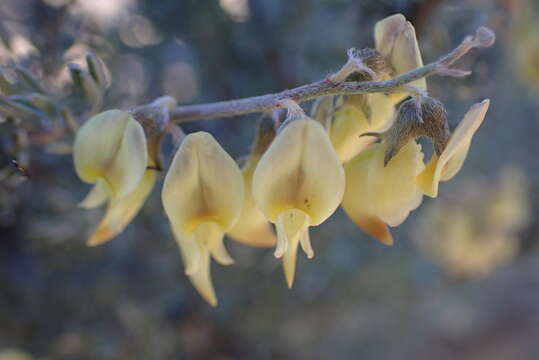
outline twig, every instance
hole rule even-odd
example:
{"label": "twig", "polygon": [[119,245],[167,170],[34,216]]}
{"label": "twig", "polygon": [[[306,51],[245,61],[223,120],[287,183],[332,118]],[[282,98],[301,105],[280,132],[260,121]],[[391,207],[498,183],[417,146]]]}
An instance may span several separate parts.
{"label": "twig", "polygon": [[436,74],[450,76],[463,73],[455,69],[450,69],[451,65],[473,48],[492,46],[495,40],[495,35],[491,30],[485,27],[480,27],[474,36],[467,36],[453,51],[436,61],[392,79],[383,81],[351,82],[336,83],[327,79],[277,93],[240,99],[203,104],[179,106],[171,111],[171,120],[175,122],[183,122],[195,120],[236,116],[251,113],[260,112],[276,108],[282,107],[282,100],[290,99],[299,103],[326,95],[347,95],[383,92],[387,93],[407,91],[402,86],[418,79]]}

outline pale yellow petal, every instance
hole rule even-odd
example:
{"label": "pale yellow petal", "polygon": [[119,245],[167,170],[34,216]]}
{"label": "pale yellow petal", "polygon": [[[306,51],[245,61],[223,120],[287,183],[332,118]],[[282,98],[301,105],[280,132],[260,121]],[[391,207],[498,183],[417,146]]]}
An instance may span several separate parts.
{"label": "pale yellow petal", "polygon": [[101,244],[111,239],[123,231],[126,226],[131,222],[145,202],[153,187],[155,182],[155,171],[151,170],[147,170],[144,176],[136,189],[124,197],[114,200],[110,200],[106,213],[95,231],[90,237],[87,242],[88,246],[93,246]]}
{"label": "pale yellow petal", "polygon": [[460,170],[467,155],[471,142],[473,136],[483,121],[489,106],[489,99],[474,105],[468,111],[451,136],[446,147],[440,156],[433,155],[423,172],[419,174],[416,180],[418,185],[425,195],[432,197],[436,197],[438,192],[438,183],[441,181],[446,181],[452,178]]}
{"label": "pale yellow petal", "polygon": [[208,249],[203,249],[200,255],[200,264],[196,272],[189,274],[189,278],[191,282],[196,289],[203,298],[212,306],[216,306],[218,302],[213,285],[211,277],[211,268],[210,254]]}
{"label": "pale yellow petal", "polygon": [[203,244],[199,243],[197,239],[194,235],[188,236],[183,236],[181,231],[172,224],[172,228],[175,236],[176,241],[180,248],[180,252],[184,265],[186,275],[193,275],[199,272],[203,262],[203,253],[206,249],[209,255],[209,249],[204,248]]}
{"label": "pale yellow petal", "polygon": [[86,196],[78,205],[80,207],[85,209],[89,209],[98,207],[104,204],[109,198],[111,194],[107,184],[103,179],[99,179],[92,188],[90,192]]}
{"label": "pale yellow petal", "polygon": [[423,168],[421,147],[413,141],[403,147],[399,153],[384,167],[385,144],[376,144],[345,164],[346,184],[346,189],[342,204],[344,210],[352,220],[367,232],[386,244],[392,244],[392,238],[384,223],[395,226],[403,222],[408,215],[410,211],[418,207],[421,201],[422,195],[415,183],[416,176]]}
{"label": "pale yellow petal", "polygon": [[258,208],[255,203],[252,194],[252,176],[258,160],[253,162],[249,161],[242,171],[243,175],[245,190],[245,198],[240,217],[234,226],[227,233],[232,239],[250,246],[265,247],[273,247],[276,243],[276,238],[270,224],[263,214]]}
{"label": "pale yellow petal", "polygon": [[300,210],[292,209],[279,214],[277,222],[278,244],[275,254],[276,257],[282,257],[284,270],[288,286],[292,287],[295,271],[297,251],[298,246],[301,242],[303,250],[305,251],[309,258],[313,258],[314,254],[310,242],[308,231],[310,220],[308,215]]}
{"label": "pale yellow petal", "polygon": [[219,225],[213,222],[206,222],[198,225],[194,232],[194,236],[197,242],[203,247],[207,247],[216,261],[223,265],[229,265],[235,262],[224,247],[223,238],[224,234]]}
{"label": "pale yellow petal", "polygon": [[[423,66],[423,62],[414,27],[410,22],[406,22],[402,31],[397,37],[394,43],[394,46],[391,55],[391,61],[395,69],[395,76],[398,76]],[[427,87],[425,78],[422,78],[409,83],[421,89],[426,90]]]}
{"label": "pale yellow petal", "polygon": [[234,225],[240,215],[244,200],[244,186],[241,172],[234,160],[226,153],[210,134],[203,132],[198,132],[186,136],[174,157],[164,182],[162,193],[162,200],[166,214],[176,231],[183,236],[190,236],[198,225],[205,222],[214,222],[219,225],[222,231],[227,231]]}
{"label": "pale yellow petal", "polygon": [[128,122],[124,134],[121,144],[113,161],[109,167],[105,178],[111,187],[114,195],[120,197],[130,193],[137,186],[145,172],[148,164],[148,154],[145,135],[140,124],[134,120]]}
{"label": "pale yellow petal", "polygon": [[381,20],[376,23],[374,30],[375,48],[384,56],[388,57],[390,56],[397,38],[404,28],[406,23],[406,18],[401,14],[395,14]]}
{"label": "pale yellow petal", "polygon": [[180,248],[183,261],[186,269],[185,272],[189,277],[193,285],[204,299],[213,306],[217,306],[217,300],[212,282],[210,269],[212,256],[220,263],[224,265],[232,264],[234,261],[230,256],[224,246],[223,241],[223,232],[218,224],[211,222],[205,222],[199,224],[193,232],[191,236],[185,236],[181,235],[181,231],[175,231],[176,239]]}
{"label": "pale yellow petal", "polygon": [[371,131],[371,127],[363,111],[357,107],[353,106],[345,106],[337,111],[331,123],[329,134],[333,146],[341,161],[346,162],[363,150],[376,140],[373,137],[359,136],[363,133]]}
{"label": "pale yellow petal", "polygon": [[393,123],[395,111],[395,105],[402,99],[380,93],[376,93],[367,95],[367,105],[369,106],[370,110],[369,129],[366,131],[375,132],[383,132],[389,129]]}
{"label": "pale yellow petal", "polygon": [[341,201],[344,190],[344,171],[327,135],[320,123],[308,118],[303,118],[292,122],[280,132],[261,159],[254,173],[252,190],[255,203],[270,221],[275,222],[281,212],[291,209],[298,209],[308,214],[312,225],[318,225],[329,217],[335,210]]}
{"label": "pale yellow petal", "polygon": [[108,183],[112,193],[112,197],[117,198],[124,196],[134,190],[144,174],[147,163],[147,151],[145,135],[141,125],[132,118],[130,114],[119,110],[109,110],[90,118],[80,129],[75,140],[73,153],[76,172],[83,181],[90,183],[94,183],[101,178]]}
{"label": "pale yellow petal", "polygon": [[302,235],[300,237],[300,244],[303,250],[309,259],[312,259],[314,256],[314,252],[310,239],[309,231],[304,231]]}
{"label": "pale yellow petal", "polygon": [[291,246],[289,250],[284,253],[282,258],[283,268],[285,276],[286,281],[289,288],[292,288],[295,276],[295,272],[297,260],[297,243],[296,246]]}
{"label": "pale yellow petal", "polygon": [[359,227],[364,231],[385,245],[392,246],[394,242],[394,240],[386,224],[382,220],[377,217],[371,216],[368,214],[356,214],[359,216],[356,216],[352,219],[358,227]]}
{"label": "pale yellow petal", "polygon": [[416,209],[420,205],[422,198],[422,194],[416,184],[415,178],[424,169],[422,147],[414,141],[411,141],[401,149],[397,155],[384,167],[385,145],[379,146],[369,170],[369,183],[370,199],[372,203],[373,213],[387,224],[394,227],[402,223],[412,210]]}

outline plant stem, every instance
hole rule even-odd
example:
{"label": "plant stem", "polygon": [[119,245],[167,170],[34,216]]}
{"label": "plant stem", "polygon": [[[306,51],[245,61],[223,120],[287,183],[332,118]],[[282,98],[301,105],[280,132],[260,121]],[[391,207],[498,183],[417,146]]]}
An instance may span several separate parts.
{"label": "plant stem", "polygon": [[211,103],[181,106],[175,108],[170,112],[172,122],[183,122],[204,119],[228,117],[266,111],[275,108],[282,107],[282,100],[287,99],[293,100],[299,103],[314,99],[326,95],[346,95],[385,92],[386,93],[407,91],[402,86],[418,79],[436,74],[451,76],[451,74],[464,74],[459,71],[453,71],[449,67],[473,48],[491,46],[495,40],[495,35],[491,30],[485,27],[480,27],[474,36],[468,36],[452,51],[434,62],[389,80],[381,81],[351,82],[334,83],[327,77],[323,80],[304,85],[277,93],[245,98]]}

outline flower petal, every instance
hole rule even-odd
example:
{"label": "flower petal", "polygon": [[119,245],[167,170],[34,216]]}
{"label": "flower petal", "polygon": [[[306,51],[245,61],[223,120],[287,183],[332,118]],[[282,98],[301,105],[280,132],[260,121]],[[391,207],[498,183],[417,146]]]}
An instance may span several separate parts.
{"label": "flower petal", "polygon": [[[397,37],[395,41],[391,56],[391,61],[395,69],[395,75],[398,76],[423,66],[423,62],[414,27],[410,22],[406,22],[402,31]],[[410,84],[426,90],[427,87],[425,78],[421,78],[410,83]]]}
{"label": "flower petal", "polygon": [[392,246],[394,242],[394,240],[386,224],[380,219],[378,217],[370,216],[367,214],[361,215],[361,214],[353,219],[358,227],[359,227],[364,231],[385,245]]}
{"label": "flower petal", "polygon": [[390,56],[397,38],[404,28],[406,23],[406,18],[401,14],[395,14],[378,21],[375,25],[374,32],[375,46],[376,50],[386,57]]}
{"label": "flower petal", "polygon": [[244,201],[244,186],[241,172],[234,160],[226,153],[210,134],[203,132],[198,132],[186,136],[173,159],[163,185],[162,200],[166,213],[172,224],[177,236],[190,236],[200,223],[209,222],[215,222],[224,231],[230,230],[239,217]]}
{"label": "flower petal", "polygon": [[200,263],[198,267],[197,266],[197,271],[189,274],[189,278],[191,282],[196,289],[203,298],[212,306],[216,306],[218,303],[211,277],[210,258],[210,254],[208,249],[204,248],[201,252],[200,257]]}
{"label": "flower petal", "polygon": [[210,253],[214,257],[216,261],[223,265],[229,265],[235,262],[228,253],[223,243],[223,238],[224,232],[220,229],[219,225],[213,222],[206,222],[198,225],[194,232],[195,238],[198,244],[209,249]]}
{"label": "flower petal", "polygon": [[308,214],[312,225],[318,225],[329,217],[335,210],[341,201],[344,190],[344,171],[327,135],[320,123],[306,117],[291,122],[279,133],[259,162],[253,177],[253,196],[257,205],[269,220],[275,223],[282,212],[291,209],[298,209]]}
{"label": "flower petal", "polygon": [[363,111],[357,107],[353,106],[345,106],[336,112],[331,123],[329,134],[333,146],[339,157],[342,163],[348,161],[376,140],[372,137],[360,137],[361,134],[371,131],[368,121]]}
{"label": "flower petal", "polygon": [[75,140],[73,153],[76,172],[82,180],[89,183],[94,183],[100,179],[105,180],[110,187],[113,198],[119,198],[126,195],[135,189],[144,174],[147,164],[147,149],[145,136],[141,125],[133,119],[129,113],[118,110],[110,110],[99,114],[88,120],[80,129]]}
{"label": "flower petal", "polygon": [[251,157],[242,171],[245,189],[245,198],[240,217],[232,229],[226,233],[233,239],[250,246],[265,247],[273,247],[276,243],[276,237],[272,230],[269,222],[255,204],[252,193],[252,179],[254,170],[259,160]]}
{"label": "flower petal", "polygon": [[397,155],[384,167],[385,146],[380,146],[371,165],[369,172],[369,187],[371,194],[371,199],[374,212],[382,220],[389,225],[394,227],[402,223],[411,211],[415,209],[420,205],[422,198],[422,194],[417,187],[415,180],[416,176],[424,169],[422,147],[414,141],[411,141],[401,149]]}
{"label": "flower petal", "polygon": [[282,212],[278,217],[277,223],[278,245],[274,255],[277,257],[283,257],[283,264],[288,286],[291,287],[294,279],[297,250],[298,246],[301,242],[303,248],[310,259],[314,256],[308,235],[308,231],[310,220],[308,215],[300,210],[293,209]]}
{"label": "flower petal", "polygon": [[386,244],[391,244],[393,240],[384,223],[394,227],[403,222],[408,215],[410,211],[418,207],[421,201],[422,195],[415,183],[416,176],[423,168],[421,147],[412,140],[384,167],[385,144],[376,144],[357,156],[345,165],[346,183],[346,189],[342,204],[344,210],[352,220],[367,232]]}
{"label": "flower petal", "polygon": [[[132,220],[137,214],[149,195],[155,183],[155,171],[151,170],[147,170],[144,176],[136,189],[124,197],[114,200],[110,200],[106,213],[95,231],[88,240],[87,243],[90,246],[96,246],[108,241],[123,231],[124,229]],[[97,183],[96,187],[100,185]]]}
{"label": "flower petal", "polygon": [[483,121],[489,106],[489,101],[488,99],[474,105],[468,111],[451,136],[447,145],[440,156],[433,155],[423,172],[419,174],[416,180],[419,187],[425,195],[432,197],[436,197],[438,192],[438,183],[441,181],[447,181],[456,175],[461,168],[468,152],[471,142],[473,136]]}
{"label": "flower petal", "polygon": [[[173,226],[172,226],[176,241],[180,248],[181,257],[184,264],[185,270],[185,275],[193,275],[199,272],[203,262],[203,256],[204,246],[198,242],[196,237],[194,235],[188,236],[182,236],[181,231],[175,228],[173,223]],[[209,255],[209,249],[208,252]]]}
{"label": "flower petal", "polygon": [[98,207],[104,204],[110,196],[110,191],[107,184],[103,179],[99,179],[92,188],[90,192],[86,196],[78,205],[80,207],[86,209],[90,209]]}
{"label": "flower petal", "polygon": [[[413,25],[401,14],[395,14],[384,19],[376,23],[374,32],[375,44],[376,49],[384,56],[390,60],[395,70],[395,77],[415,69],[423,66],[423,63],[420,50]],[[426,90],[426,79],[422,78],[410,83],[410,84]],[[407,94],[399,93],[395,93],[390,96],[396,100],[402,99]]]}

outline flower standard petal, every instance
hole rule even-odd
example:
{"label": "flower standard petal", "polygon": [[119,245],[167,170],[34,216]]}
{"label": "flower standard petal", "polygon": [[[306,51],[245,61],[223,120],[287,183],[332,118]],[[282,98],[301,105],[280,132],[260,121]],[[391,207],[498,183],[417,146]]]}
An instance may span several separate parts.
{"label": "flower standard petal", "polygon": [[118,110],[110,110],[99,114],[88,120],[80,129],[75,140],[73,153],[76,172],[83,181],[90,183],[94,183],[101,179],[105,181],[110,188],[111,196],[115,199],[126,195],[135,189],[144,174],[147,164],[147,151],[145,135],[141,125],[132,118],[129,113]]}
{"label": "flower standard petal", "polygon": [[471,142],[473,136],[483,121],[489,106],[489,100],[488,99],[472,106],[457,127],[451,136],[445,148],[440,156],[433,155],[429,162],[423,171],[418,175],[417,180],[418,185],[425,195],[432,197],[436,197],[438,192],[438,183],[441,181],[446,181],[452,178],[460,170],[467,155]]}
{"label": "flower standard petal", "polygon": [[276,223],[278,215],[283,211],[294,208],[301,210],[310,216],[310,226],[316,226],[326,220],[337,208],[344,191],[344,172],[337,156],[322,126],[310,118],[304,118],[292,122],[284,128],[271,145],[258,164],[253,177],[253,196],[258,206],[270,221]]}
{"label": "flower standard petal", "polygon": [[210,221],[217,223],[223,231],[227,231],[234,225],[238,218],[243,205],[244,193],[244,187],[241,172],[235,162],[222,148],[209,133],[198,132],[186,136],[174,157],[164,181],[162,199],[165,210],[172,223],[178,224],[177,229],[185,234],[190,235],[199,223]]}

